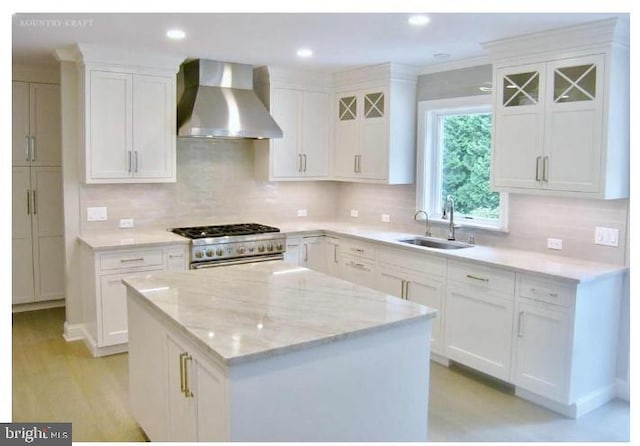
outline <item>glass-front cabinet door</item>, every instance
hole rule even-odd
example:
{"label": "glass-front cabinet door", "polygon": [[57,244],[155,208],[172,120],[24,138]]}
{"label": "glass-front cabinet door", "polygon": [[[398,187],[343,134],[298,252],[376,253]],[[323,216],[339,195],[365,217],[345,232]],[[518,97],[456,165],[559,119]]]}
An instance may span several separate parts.
{"label": "glass-front cabinet door", "polygon": [[596,55],[550,62],[547,65],[547,76],[549,84],[548,100],[546,114],[545,151],[543,161],[543,171],[544,187],[552,190],[586,192],[597,192],[599,189],[602,141],[602,124],[603,118],[602,99],[604,55]]}
{"label": "glass-front cabinet door", "polygon": [[541,188],[541,177],[542,149],[544,140],[545,68],[544,63],[509,67],[496,70],[495,88],[497,89],[495,109],[494,142],[493,152],[492,181],[493,186],[523,189]]}

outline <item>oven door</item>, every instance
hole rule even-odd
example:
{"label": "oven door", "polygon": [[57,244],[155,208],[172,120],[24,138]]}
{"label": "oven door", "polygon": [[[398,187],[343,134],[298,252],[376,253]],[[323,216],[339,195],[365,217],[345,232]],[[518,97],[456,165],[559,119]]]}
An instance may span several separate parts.
{"label": "oven door", "polygon": [[232,265],[252,263],[268,261],[279,260],[284,260],[284,254],[275,254],[273,255],[266,255],[249,257],[233,259],[204,262],[194,263],[190,264],[190,269],[200,269]]}

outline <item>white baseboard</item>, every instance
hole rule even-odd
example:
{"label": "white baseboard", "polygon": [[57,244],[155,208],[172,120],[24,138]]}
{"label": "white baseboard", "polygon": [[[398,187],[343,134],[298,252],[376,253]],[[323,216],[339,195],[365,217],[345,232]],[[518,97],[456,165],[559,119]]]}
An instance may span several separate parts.
{"label": "white baseboard", "polygon": [[46,301],[20,304],[16,304],[12,305],[12,312],[15,313],[31,311],[61,307],[65,307],[65,298]]}
{"label": "white baseboard", "polygon": [[583,398],[570,405],[564,404],[547,398],[530,392],[521,388],[516,387],[515,393],[518,397],[522,398],[553,411],[570,418],[576,419],[589,412],[607,403],[616,397],[616,386],[612,385],[597,390]]}
{"label": "white baseboard", "polygon": [[82,329],[83,335],[83,341],[93,357],[100,357],[115,354],[126,352],[128,351],[128,343],[119,344],[113,345],[108,346],[98,347],[96,342],[90,334],[84,328]]}
{"label": "white baseboard", "polygon": [[70,324],[65,320],[64,327],[63,338],[68,342],[76,341],[84,339],[83,329],[84,325],[82,324]]}
{"label": "white baseboard", "polygon": [[630,388],[629,381],[618,378],[616,381],[616,397],[626,401],[630,403]]}

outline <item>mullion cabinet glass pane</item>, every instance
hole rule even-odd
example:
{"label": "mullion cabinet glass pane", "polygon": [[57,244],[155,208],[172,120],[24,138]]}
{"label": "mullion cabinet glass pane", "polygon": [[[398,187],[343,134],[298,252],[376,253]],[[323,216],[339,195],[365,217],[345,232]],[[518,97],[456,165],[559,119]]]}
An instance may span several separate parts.
{"label": "mullion cabinet glass pane", "polygon": [[384,116],[384,96],[382,92],[378,93],[374,93],[366,94],[364,98],[364,114],[365,118],[376,118]]}
{"label": "mullion cabinet glass pane", "polygon": [[566,102],[589,101],[595,99],[596,91],[596,68],[593,64],[569,67],[564,67],[556,69],[554,73],[554,98],[555,102]]}
{"label": "mullion cabinet glass pane", "polygon": [[503,106],[510,107],[510,106],[533,105],[538,104],[539,76],[538,72],[530,72],[510,74],[503,78]]}

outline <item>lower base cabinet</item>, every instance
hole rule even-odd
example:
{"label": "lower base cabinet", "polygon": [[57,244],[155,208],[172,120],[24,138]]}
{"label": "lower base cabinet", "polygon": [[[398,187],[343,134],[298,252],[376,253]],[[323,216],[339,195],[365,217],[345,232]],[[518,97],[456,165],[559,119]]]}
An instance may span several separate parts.
{"label": "lower base cabinet", "polygon": [[553,308],[548,304],[543,304],[519,298],[516,311],[517,317],[517,327],[515,341],[514,384],[533,393],[558,401],[566,401],[568,396],[566,391],[568,374],[570,367],[569,345],[570,339],[570,315],[566,309]]}
{"label": "lower base cabinet", "polygon": [[85,246],[82,253],[83,259],[83,277],[82,282],[83,292],[84,334],[85,342],[94,356],[99,356],[126,351],[128,342],[126,289],[122,282],[123,279],[143,274],[151,274],[163,271],[179,271],[187,269],[187,254],[185,245],[175,246],[171,246],[134,249],[94,251]]}

